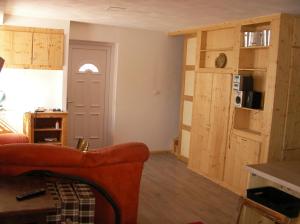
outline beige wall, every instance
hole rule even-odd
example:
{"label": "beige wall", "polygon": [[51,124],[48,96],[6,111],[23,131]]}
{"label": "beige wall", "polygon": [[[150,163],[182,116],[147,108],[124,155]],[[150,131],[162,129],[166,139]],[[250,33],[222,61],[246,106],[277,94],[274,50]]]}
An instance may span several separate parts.
{"label": "beige wall", "polygon": [[71,22],[70,29],[70,39],[77,40],[84,40],[115,43],[115,70],[113,79],[112,97],[114,118],[112,120],[113,143],[121,143],[131,141],[140,141],[145,143],[149,146],[151,150],[166,150],[170,149],[172,140],[177,134],[178,128],[180,81],[182,50],[182,40],[168,37],[166,33],[161,32],[105,26]]}

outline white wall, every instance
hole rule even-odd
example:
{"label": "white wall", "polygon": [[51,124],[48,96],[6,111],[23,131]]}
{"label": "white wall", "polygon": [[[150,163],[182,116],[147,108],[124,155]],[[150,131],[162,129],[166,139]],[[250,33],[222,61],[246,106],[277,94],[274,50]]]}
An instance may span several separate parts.
{"label": "white wall", "polygon": [[166,33],[152,31],[97,25],[71,22],[70,29],[70,39],[77,40],[84,40],[114,43],[116,47],[115,52],[116,55],[115,62],[115,99],[112,99],[115,104],[115,113],[113,143],[121,143],[129,141],[140,141],[145,143],[149,146],[151,150],[166,150],[170,149],[172,140],[177,134],[178,130],[179,110],[180,88],[180,82],[182,50],[182,39],[168,37]]}
{"label": "white wall", "polygon": [[0,77],[0,90],[4,91],[6,95],[6,99],[2,104],[5,109],[3,119],[19,132],[22,132],[22,124],[24,111],[34,111],[37,107],[54,108],[62,108],[63,79],[63,72],[61,71],[38,70],[22,69],[7,69],[3,68]]}

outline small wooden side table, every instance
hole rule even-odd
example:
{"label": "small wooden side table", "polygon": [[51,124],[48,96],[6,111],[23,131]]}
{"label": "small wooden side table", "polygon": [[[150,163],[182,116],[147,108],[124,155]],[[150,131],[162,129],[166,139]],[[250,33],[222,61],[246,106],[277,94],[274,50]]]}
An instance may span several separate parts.
{"label": "small wooden side table", "polygon": [[55,202],[52,197],[48,192],[44,195],[34,198],[22,201],[16,201],[16,195],[26,192],[31,191],[38,188],[46,188],[46,182],[43,178],[37,177],[27,177],[0,177],[0,224],[26,224],[30,223],[39,224],[46,224],[46,215],[50,212],[52,212],[56,210]]}

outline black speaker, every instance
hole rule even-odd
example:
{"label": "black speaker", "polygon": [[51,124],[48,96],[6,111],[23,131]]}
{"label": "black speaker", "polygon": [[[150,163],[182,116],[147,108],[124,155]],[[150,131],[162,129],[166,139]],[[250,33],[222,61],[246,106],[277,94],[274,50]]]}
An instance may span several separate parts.
{"label": "black speaker", "polygon": [[261,108],[261,105],[262,93],[253,91],[249,91],[246,93],[246,97],[245,104],[244,106],[248,108],[259,109]]}

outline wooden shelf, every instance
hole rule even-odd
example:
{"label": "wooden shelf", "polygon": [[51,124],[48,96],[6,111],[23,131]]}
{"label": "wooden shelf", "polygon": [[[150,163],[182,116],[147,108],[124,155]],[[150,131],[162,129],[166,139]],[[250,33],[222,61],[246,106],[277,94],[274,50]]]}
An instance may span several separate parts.
{"label": "wooden shelf", "polygon": [[262,138],[261,133],[253,130],[241,128],[236,128],[232,129],[232,132],[237,135],[243,137],[247,138],[260,142],[262,141]]}
{"label": "wooden shelf", "polygon": [[202,73],[234,73],[234,69],[232,68],[199,68],[197,71],[197,72]]}
{"label": "wooden shelf", "polygon": [[185,95],[183,95],[183,100],[189,101],[193,101],[193,96]]}
{"label": "wooden shelf", "polygon": [[256,109],[244,107],[234,107],[237,109],[247,110],[251,111],[255,111],[260,112],[264,110],[262,108]]}
{"label": "wooden shelf", "polygon": [[191,131],[191,126],[183,124],[181,124],[181,128],[184,130],[189,131]]}
{"label": "wooden shelf", "polygon": [[60,142],[36,142],[36,144],[49,144],[58,145],[62,145],[62,143]]}
{"label": "wooden shelf", "polygon": [[244,50],[244,49],[248,50],[255,49],[269,49],[270,46],[252,46],[250,47],[240,47],[240,49]]}
{"label": "wooden shelf", "polygon": [[233,49],[233,47],[228,47],[230,48],[221,48],[207,49],[201,49],[200,52],[216,51],[232,51]]}
{"label": "wooden shelf", "polygon": [[35,132],[42,131],[60,131],[63,129],[49,128],[44,128],[40,129],[36,129],[34,130]]}
{"label": "wooden shelf", "polygon": [[267,68],[240,68],[237,70],[242,71],[256,71],[267,72]]}

